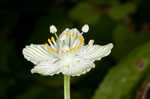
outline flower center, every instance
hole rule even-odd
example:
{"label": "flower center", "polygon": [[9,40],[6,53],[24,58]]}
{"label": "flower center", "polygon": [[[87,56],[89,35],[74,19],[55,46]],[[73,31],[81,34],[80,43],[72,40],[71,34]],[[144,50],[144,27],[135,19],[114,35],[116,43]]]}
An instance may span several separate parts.
{"label": "flower center", "polygon": [[84,44],[84,39],[82,35],[84,33],[80,33],[77,29],[73,28],[74,29],[67,29],[60,34],[59,38],[55,32],[56,39],[56,41],[54,37],[52,37],[48,39],[48,43],[45,44],[45,47],[46,45],[48,51],[50,52],[50,51],[57,54],[67,54],[71,52],[73,52],[81,48]]}

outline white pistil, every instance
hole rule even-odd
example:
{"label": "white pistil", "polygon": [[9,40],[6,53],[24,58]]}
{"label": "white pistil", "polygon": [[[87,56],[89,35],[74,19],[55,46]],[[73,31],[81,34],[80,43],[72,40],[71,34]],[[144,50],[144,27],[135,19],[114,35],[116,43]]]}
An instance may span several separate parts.
{"label": "white pistil", "polygon": [[87,33],[89,31],[89,27],[88,24],[85,24],[82,28],[82,32]]}
{"label": "white pistil", "polygon": [[52,33],[56,33],[57,32],[57,28],[53,25],[51,25],[50,28],[50,32]]}
{"label": "white pistil", "polygon": [[92,47],[94,43],[94,40],[90,40],[88,44],[91,48]]}

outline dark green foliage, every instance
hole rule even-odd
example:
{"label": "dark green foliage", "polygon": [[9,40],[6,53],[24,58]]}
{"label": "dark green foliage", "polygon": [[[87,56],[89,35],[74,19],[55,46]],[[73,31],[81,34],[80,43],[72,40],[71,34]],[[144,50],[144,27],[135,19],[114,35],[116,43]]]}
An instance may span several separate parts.
{"label": "dark green foliage", "polygon": [[97,23],[98,19],[99,21],[100,16],[100,12],[98,12],[95,6],[90,4],[91,3],[84,2],[83,3],[79,3],[76,7],[75,5],[75,9],[74,7],[70,13],[70,17],[76,21],[83,23],[82,24],[86,23],[90,24],[95,23]]}
{"label": "dark green foliage", "polygon": [[122,98],[127,96],[130,92],[132,92],[135,87],[143,77],[145,77],[144,73],[145,74],[149,74],[150,66],[150,60],[149,62],[150,56],[150,52],[149,47],[150,49],[150,43],[146,43],[148,44],[145,44],[140,47],[139,47],[131,52],[126,58],[121,61],[118,65],[111,69],[100,86],[97,90],[93,98],[94,99],[100,99],[98,98],[107,99],[122,99]]}
{"label": "dark green foliage", "polygon": [[130,14],[134,13],[136,9],[136,5],[132,3],[126,3],[121,5],[115,6],[114,6],[110,9],[108,13],[110,17],[114,19],[114,20],[118,20],[123,19],[123,18],[128,16]]}

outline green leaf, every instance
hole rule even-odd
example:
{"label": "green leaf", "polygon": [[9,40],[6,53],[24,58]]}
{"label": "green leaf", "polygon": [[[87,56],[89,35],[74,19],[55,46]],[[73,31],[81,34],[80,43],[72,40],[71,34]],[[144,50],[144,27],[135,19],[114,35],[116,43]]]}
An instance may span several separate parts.
{"label": "green leaf", "polygon": [[127,4],[120,5],[116,6],[118,5],[114,6],[112,6],[112,9],[111,7],[108,14],[112,19],[116,20],[119,20],[124,18],[135,12],[136,8],[136,5],[132,3],[125,3]]}
{"label": "green leaf", "polygon": [[119,1],[117,0],[90,0],[88,1],[94,4],[101,5],[105,5],[103,4],[107,5],[106,4],[110,5],[114,5],[119,4]]}
{"label": "green leaf", "polygon": [[[130,94],[139,82],[145,75],[143,74],[148,74],[149,71],[147,70],[150,70],[150,60],[149,62],[150,56],[150,42],[147,43],[139,47],[134,50],[124,59],[117,65],[111,69],[107,75],[104,80],[100,85],[98,89],[96,91],[92,99],[123,99],[123,97],[129,97],[126,95]],[[122,52],[124,51],[123,49]]]}

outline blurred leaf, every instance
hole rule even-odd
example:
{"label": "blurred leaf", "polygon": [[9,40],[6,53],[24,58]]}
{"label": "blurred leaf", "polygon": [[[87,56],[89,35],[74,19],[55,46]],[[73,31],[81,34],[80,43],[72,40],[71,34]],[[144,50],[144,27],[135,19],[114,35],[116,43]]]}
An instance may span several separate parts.
{"label": "blurred leaf", "polygon": [[82,23],[86,24],[84,23],[90,24],[97,23],[98,19],[99,21],[100,16],[100,12],[95,10],[97,9],[93,6],[95,5],[90,5],[92,4],[85,2],[81,2],[83,3],[80,3],[72,9],[70,13],[70,17],[74,20],[78,22]]}
{"label": "blurred leaf", "polygon": [[92,99],[121,99],[131,93],[135,87],[143,77],[145,77],[144,73],[145,74],[148,74],[149,71],[147,70],[150,70],[150,60],[149,62],[150,56],[150,42],[139,47],[134,50],[123,60],[116,66],[109,71],[109,72],[102,83],[96,91]]}
{"label": "blurred leaf", "polygon": [[[134,30],[124,25],[120,24],[119,24],[114,31],[113,40],[114,38],[115,46],[112,53],[115,58],[119,60],[125,56],[134,48],[148,41],[150,41],[149,37],[150,35],[150,31],[142,32],[138,32],[132,31]],[[124,51],[123,53],[121,52]]]}
{"label": "blurred leaf", "polygon": [[112,6],[112,9],[111,7],[108,14],[112,19],[116,20],[119,20],[124,18],[135,12],[136,8],[136,5],[132,3],[128,3],[120,5]]}
{"label": "blurred leaf", "polygon": [[92,3],[98,5],[105,5],[103,4],[107,5],[105,4],[111,5],[115,5],[119,4],[119,1],[117,0],[88,0]]}
{"label": "blurred leaf", "polygon": [[[135,32],[125,26],[120,24],[119,24],[114,31],[113,40],[114,38],[115,46],[112,53],[113,53],[113,55],[116,59],[120,59],[121,58],[131,51],[135,46],[134,43],[133,44],[135,38],[137,38],[134,36],[138,36],[133,33]],[[124,51],[123,53],[121,52]]]}

